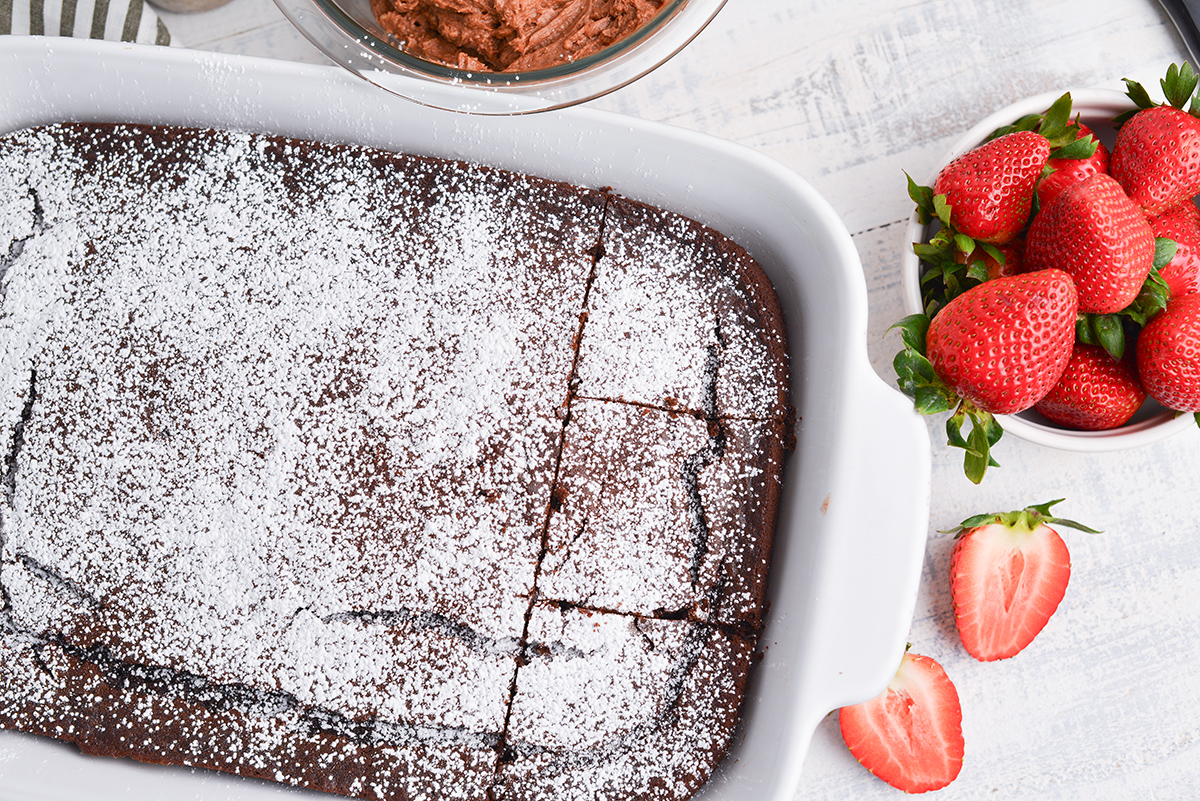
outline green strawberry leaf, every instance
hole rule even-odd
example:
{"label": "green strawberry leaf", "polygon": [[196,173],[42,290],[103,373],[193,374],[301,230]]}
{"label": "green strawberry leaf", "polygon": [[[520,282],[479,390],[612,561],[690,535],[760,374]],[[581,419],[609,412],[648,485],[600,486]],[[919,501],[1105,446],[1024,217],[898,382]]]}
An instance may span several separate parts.
{"label": "green strawberry leaf", "polygon": [[[982,244],[971,238],[955,233],[950,227],[943,227],[934,234],[928,243],[914,243],[913,250],[922,262],[920,281],[922,296],[922,306],[926,315],[931,317],[947,303],[959,294],[986,279],[986,270],[981,263],[977,266],[978,259],[963,258],[959,255],[966,247],[974,254]],[[984,251],[990,253],[992,246],[983,244]]]}
{"label": "green strawberry leaf", "polygon": [[[976,423],[982,425],[985,430],[989,444],[994,445],[1000,440],[1003,434],[1003,429],[993,415],[981,411]],[[999,466],[993,460],[992,466]]]}
{"label": "green strawberry leaf", "polygon": [[991,455],[991,447],[999,440],[1002,430],[992,414],[970,407],[966,413],[972,424],[972,428],[967,440],[966,453],[964,457],[964,471],[969,480],[976,484],[981,483],[988,467],[999,466]]}
{"label": "green strawberry leaf", "polygon": [[1123,325],[1119,317],[1114,314],[1099,314],[1092,317],[1092,327],[1098,344],[1114,359],[1120,361],[1124,356],[1126,344]]}
{"label": "green strawberry leaf", "polygon": [[1139,328],[1144,327],[1148,321],[1165,308],[1171,297],[1171,290],[1161,275],[1157,266],[1152,266],[1135,300],[1127,307],[1118,313]]}
{"label": "green strawberry leaf", "polygon": [[951,226],[951,207],[946,203],[946,194],[938,194],[933,196],[933,207],[936,218],[946,227]]}
{"label": "green strawberry leaf", "polygon": [[1137,113],[1139,109],[1132,109],[1121,113],[1113,117],[1112,123],[1114,128],[1118,130],[1133,116]]}
{"label": "green strawberry leaf", "polygon": [[1086,159],[1093,156],[1098,146],[1098,142],[1092,134],[1088,135],[1073,141],[1057,149],[1050,154],[1050,159]]}
{"label": "green strawberry leaf", "polygon": [[[1142,84],[1127,78],[1122,79],[1126,85],[1126,94],[1134,103],[1138,109],[1146,109],[1151,108],[1157,105],[1150,97],[1148,92]],[[1119,117],[1130,116],[1135,112],[1127,112]]]}
{"label": "green strawberry leaf", "polygon": [[1012,124],[1000,127],[989,134],[985,141],[990,141],[1004,135],[1019,131],[1036,131],[1042,123],[1044,115],[1040,114],[1030,114],[1022,117]]}
{"label": "green strawberry leaf", "polygon": [[[1000,439],[1003,433],[1001,426],[992,414],[981,410],[964,400],[960,402],[954,413],[946,422],[947,445],[965,450],[964,459],[964,473],[972,483],[979,484],[986,473],[987,467],[998,467],[999,463],[991,456],[991,449]],[[969,421],[971,428],[965,439],[962,432],[963,425]]]}
{"label": "green strawberry leaf", "polygon": [[930,321],[929,317],[923,314],[913,314],[905,317],[891,326],[889,330],[895,329],[899,330],[905,348],[914,351],[923,357],[926,355],[925,345],[926,337]]}
{"label": "green strawberry leaf", "polygon": [[[1185,110],[1193,116],[1200,117],[1200,97],[1196,93],[1197,86],[1200,81],[1190,64],[1185,61],[1181,65],[1171,64],[1168,68],[1166,76],[1159,81],[1166,101],[1165,105]],[[1138,108],[1118,114],[1113,120],[1115,127],[1119,128],[1139,110],[1151,108],[1160,104],[1154,102],[1143,85],[1125,77],[1126,93]]]}
{"label": "green strawberry leaf", "polygon": [[1055,101],[1047,111],[1041,114],[1030,114],[1022,117],[1012,124],[1000,127],[991,133],[985,141],[990,141],[1004,135],[1019,131],[1033,131],[1039,133],[1050,141],[1052,150],[1067,144],[1075,139],[1076,133],[1071,126],[1072,99],[1069,93],[1065,93]]}
{"label": "green strawberry leaf", "polygon": [[930,319],[921,313],[907,316],[890,327],[899,330],[904,347],[894,358],[893,365],[897,375],[897,385],[903,393],[914,401],[914,407],[921,415],[935,415],[949,411],[958,401],[957,395],[939,378],[925,354],[925,341]]}
{"label": "green strawberry leaf", "polygon": [[940,414],[950,410],[953,405],[953,401],[947,397],[946,393],[933,386],[918,386],[913,396],[914,407],[918,413],[928,416]]}
{"label": "green strawberry leaf", "polygon": [[981,243],[981,246],[984,251],[999,263],[1003,265],[1007,260],[1007,256],[998,248],[994,245],[989,243]]}
{"label": "green strawberry leaf", "polygon": [[1183,109],[1193,97],[1198,81],[1191,65],[1185,61],[1181,66],[1170,64],[1165,78],[1160,81],[1167,103],[1176,108]]}
{"label": "green strawberry leaf", "polygon": [[989,465],[989,451],[987,439],[983,430],[977,426],[972,428],[968,441],[968,445],[964,459],[964,471],[969,480],[976,485],[980,484]]}
{"label": "green strawberry leaf", "polygon": [[1052,524],[1071,527],[1089,533],[1100,533],[1102,532],[1071,520],[1053,516],[1050,511],[1051,507],[1063,501],[1065,499],[1058,499],[1041,504],[1032,505],[1023,510],[1027,518],[1033,519],[1035,526],[1040,523]]}
{"label": "green strawberry leaf", "polygon": [[[897,383],[902,392],[916,402],[923,388],[937,385],[938,381],[931,364],[925,357],[907,348],[898,353],[893,362],[898,378]],[[937,414],[936,405],[927,398],[922,398],[921,403],[922,407],[936,409],[929,414]]]}
{"label": "green strawberry leaf", "polygon": [[1195,412],[1194,416],[1195,421],[1199,427],[1200,425],[1200,412]]}
{"label": "green strawberry leaf", "polygon": [[921,260],[935,263],[945,254],[945,248],[933,243],[913,243],[913,251]]}
{"label": "green strawberry leaf", "polygon": [[967,442],[962,436],[961,429],[964,422],[966,422],[966,412],[963,404],[960,404],[955,412],[946,422],[946,429],[948,445],[966,450],[970,449]]}
{"label": "green strawberry leaf", "polygon": [[924,225],[929,223],[934,218],[933,190],[929,187],[917,184],[909,174],[905,171],[908,187],[908,194],[916,205],[917,209],[919,222]]}
{"label": "green strawberry leaf", "polygon": [[1153,271],[1159,271],[1167,266],[1177,253],[1178,246],[1175,241],[1165,237],[1157,237],[1155,240],[1155,249],[1153,261]]}
{"label": "green strawberry leaf", "polygon": [[[924,314],[915,314],[904,317],[888,329],[898,329],[904,346],[893,359],[893,366],[897,375],[897,385],[904,394],[913,400],[916,411],[923,415],[937,415],[953,410],[945,423],[948,445],[964,449],[964,472],[974,484],[980,483],[988,467],[999,466],[991,455],[991,447],[999,441],[1003,433],[1002,428],[993,415],[978,409],[958,396],[936,373],[925,354],[926,340],[930,319]],[[961,427],[969,420],[970,431],[965,439]]]}
{"label": "green strawberry leaf", "polygon": [[989,274],[985,263],[981,260],[974,260],[968,265],[967,274],[968,277],[980,283],[989,280]]}
{"label": "green strawberry leaf", "polygon": [[1076,318],[1075,331],[1076,341],[1086,345],[1097,345],[1098,341],[1091,325],[1091,317],[1086,313],[1078,313]]}
{"label": "green strawberry leaf", "polygon": [[1069,92],[1059,97],[1043,115],[1043,119],[1038,129],[1041,134],[1051,141],[1052,147],[1074,139],[1074,132],[1068,133],[1067,128],[1071,121],[1072,99]]}
{"label": "green strawberry leaf", "polygon": [[[1113,314],[1101,315],[1081,313],[1076,318],[1076,340],[1085,344],[1103,346],[1113,358],[1120,359],[1124,351],[1124,341],[1146,325],[1148,321],[1165,308],[1171,297],[1170,288],[1160,273],[1160,266],[1167,264],[1174,256],[1176,245],[1171,239],[1158,238],[1155,244],[1156,248],[1154,261],[1135,299],[1125,308]],[[1117,328],[1128,328],[1129,330],[1119,332]]]}

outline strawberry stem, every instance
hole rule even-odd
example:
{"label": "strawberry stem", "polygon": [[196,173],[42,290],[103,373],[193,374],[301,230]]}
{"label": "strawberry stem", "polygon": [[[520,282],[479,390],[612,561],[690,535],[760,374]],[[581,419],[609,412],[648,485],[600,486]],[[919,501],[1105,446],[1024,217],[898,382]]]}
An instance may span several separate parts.
{"label": "strawberry stem", "polygon": [[1063,501],[1061,498],[1041,504],[1030,505],[1021,510],[1009,512],[986,513],[969,517],[956,527],[942,532],[960,534],[968,530],[997,522],[1009,528],[1023,528],[1028,531],[1032,531],[1042,524],[1065,526],[1077,529],[1089,533],[1102,533],[1097,530],[1069,519],[1054,517],[1050,511],[1051,507]]}
{"label": "strawberry stem", "polygon": [[1123,79],[1127,89],[1126,94],[1134,103],[1136,108],[1117,115],[1112,122],[1118,128],[1138,111],[1162,105],[1168,105],[1181,110],[1185,110],[1193,116],[1200,117],[1200,96],[1195,94],[1197,86],[1200,82],[1191,65],[1185,61],[1181,65],[1171,64],[1168,68],[1166,76],[1159,81],[1167,103],[1160,104],[1153,101],[1147,90],[1141,83],[1127,78]]}

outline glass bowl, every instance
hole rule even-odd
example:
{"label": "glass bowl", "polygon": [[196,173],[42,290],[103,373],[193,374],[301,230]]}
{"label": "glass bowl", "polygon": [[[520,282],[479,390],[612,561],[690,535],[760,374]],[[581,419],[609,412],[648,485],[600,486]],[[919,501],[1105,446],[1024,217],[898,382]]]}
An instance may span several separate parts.
{"label": "glass bowl", "polygon": [[464,70],[418,58],[405,52],[398,39],[377,22],[368,0],[274,0],[286,17],[328,58],[375,85],[422,105],[473,114],[512,115],[555,109],[585,102],[626,85],[661,65],[694,39],[721,9],[727,0],[666,0],[659,14],[632,34],[587,57],[538,70],[496,73]]}
{"label": "glass bowl", "polygon": [[[1164,408],[1149,398],[1130,421],[1121,427],[1104,431],[1083,431],[1068,429],[1047,419],[1032,409],[1013,415],[998,416],[999,421],[1005,432],[1028,441],[1062,450],[1081,452],[1110,452],[1142,446],[1162,439],[1196,425],[1193,414],[1181,414]],[[963,135],[944,157],[925,185],[932,186],[943,167],[955,158],[981,144],[993,131],[1026,115],[1043,113],[1062,95],[1061,91],[1026,98],[999,110],[983,120]],[[1072,116],[1078,115],[1111,150],[1115,137],[1111,119],[1135,105],[1123,94],[1114,90],[1071,90],[1073,103]],[[921,264],[918,258],[909,247],[902,256],[902,286],[906,314],[918,313],[923,310],[920,287]],[[908,242],[927,242],[930,233],[913,212],[908,229]]]}

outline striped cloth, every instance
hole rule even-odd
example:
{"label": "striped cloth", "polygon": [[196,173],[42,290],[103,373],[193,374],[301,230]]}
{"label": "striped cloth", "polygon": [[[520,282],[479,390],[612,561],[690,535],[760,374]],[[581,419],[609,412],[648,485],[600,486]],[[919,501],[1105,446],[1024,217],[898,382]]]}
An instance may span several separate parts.
{"label": "striped cloth", "polygon": [[22,34],[87,38],[166,45],[170,43],[170,34],[160,18],[143,0],[0,0],[0,34]]}

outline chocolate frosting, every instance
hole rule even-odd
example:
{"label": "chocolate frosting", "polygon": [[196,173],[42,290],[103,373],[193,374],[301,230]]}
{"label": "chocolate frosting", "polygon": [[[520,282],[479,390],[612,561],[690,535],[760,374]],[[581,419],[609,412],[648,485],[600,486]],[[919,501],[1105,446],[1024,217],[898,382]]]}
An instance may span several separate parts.
{"label": "chocolate frosting", "polygon": [[512,72],[542,69],[591,55],[627,36],[651,20],[661,10],[664,0],[372,0],[372,10],[383,27],[404,42],[405,51],[418,57],[467,70],[498,72]]}

